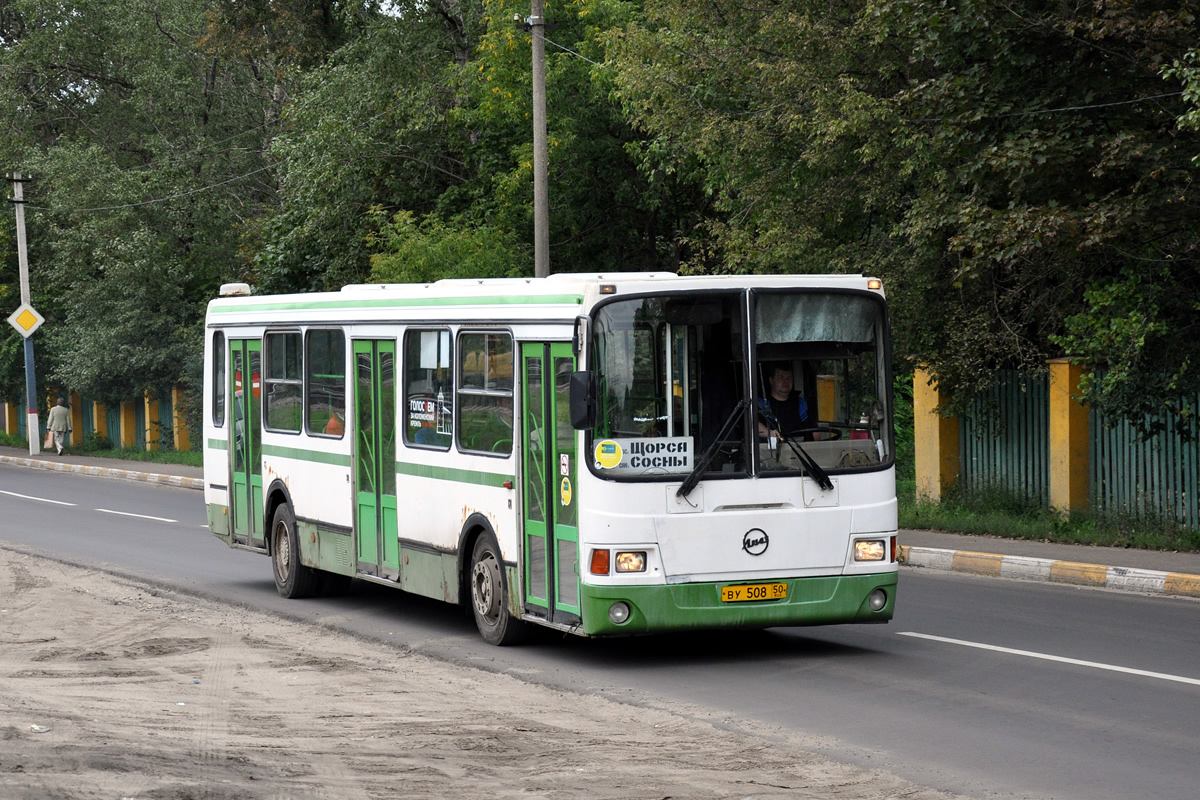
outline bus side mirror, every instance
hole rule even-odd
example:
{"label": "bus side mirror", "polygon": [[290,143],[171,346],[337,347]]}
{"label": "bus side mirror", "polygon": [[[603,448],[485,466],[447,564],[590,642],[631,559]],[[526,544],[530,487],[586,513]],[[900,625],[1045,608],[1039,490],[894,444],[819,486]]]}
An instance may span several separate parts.
{"label": "bus side mirror", "polygon": [[589,430],[594,428],[596,420],[597,392],[597,382],[595,374],[589,371],[576,371],[571,374],[570,383],[569,403],[570,421],[573,428],[577,430]]}

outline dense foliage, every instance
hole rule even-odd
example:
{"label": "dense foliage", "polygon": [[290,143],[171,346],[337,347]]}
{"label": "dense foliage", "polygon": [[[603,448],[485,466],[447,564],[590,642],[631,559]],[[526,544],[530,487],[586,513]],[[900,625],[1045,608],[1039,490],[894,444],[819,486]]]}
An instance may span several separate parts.
{"label": "dense foliage", "polygon": [[[1198,200],[1191,192],[1200,151],[1196,3],[814,0],[558,0],[547,7],[551,266],[555,271],[864,272],[885,277],[893,307],[898,359],[925,363],[964,403],[1000,366],[1042,370],[1047,357],[1078,357],[1096,369],[1088,399],[1154,427],[1167,420],[1195,426],[1195,409],[1180,398],[1200,396],[1197,267]],[[264,291],[310,291],[354,281],[532,274],[532,202],[528,7],[511,0],[150,0],[10,0],[0,7],[0,155],[6,167],[37,176],[26,188],[36,306],[49,320],[38,340],[40,378],[107,400],[196,380],[202,307],[224,280],[249,280]],[[0,298],[15,308],[16,258],[11,218],[0,221]],[[20,393],[20,341],[11,330],[0,336],[0,392]]]}

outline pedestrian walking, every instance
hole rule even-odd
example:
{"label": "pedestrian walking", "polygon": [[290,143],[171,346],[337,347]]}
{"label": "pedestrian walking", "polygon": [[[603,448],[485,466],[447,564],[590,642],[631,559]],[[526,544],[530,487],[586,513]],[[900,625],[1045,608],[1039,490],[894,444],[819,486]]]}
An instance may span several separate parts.
{"label": "pedestrian walking", "polygon": [[52,434],[58,456],[62,454],[66,437],[71,433],[70,416],[66,399],[59,397],[56,406],[51,409],[48,417],[47,428]]}

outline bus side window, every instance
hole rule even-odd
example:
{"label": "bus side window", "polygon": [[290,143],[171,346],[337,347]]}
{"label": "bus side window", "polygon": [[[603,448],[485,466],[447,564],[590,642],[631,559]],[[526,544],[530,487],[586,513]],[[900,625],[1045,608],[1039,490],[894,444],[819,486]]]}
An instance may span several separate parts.
{"label": "bus side window", "polygon": [[306,406],[307,433],[342,438],[345,428],[346,380],[345,371],[345,339],[342,330],[309,330],[306,337]]}
{"label": "bus side window", "polygon": [[213,361],[213,394],[212,419],[215,427],[223,427],[225,419],[226,386],[226,357],[225,338],[223,332],[217,331],[213,337],[211,350]]}
{"label": "bus side window", "polygon": [[448,450],[452,440],[454,409],[450,331],[410,329],[405,333],[404,356],[403,419],[405,444]]}
{"label": "bus side window", "polygon": [[301,396],[302,384],[301,361],[301,335],[297,332],[267,333],[265,337],[265,358],[266,368],[262,387],[264,399],[264,420],[268,429],[298,433],[301,429]]}
{"label": "bus side window", "polygon": [[457,399],[459,445],[464,450],[507,456],[512,452],[513,420],[513,345],[511,335],[504,333],[464,333],[460,335],[459,364],[459,387]]}

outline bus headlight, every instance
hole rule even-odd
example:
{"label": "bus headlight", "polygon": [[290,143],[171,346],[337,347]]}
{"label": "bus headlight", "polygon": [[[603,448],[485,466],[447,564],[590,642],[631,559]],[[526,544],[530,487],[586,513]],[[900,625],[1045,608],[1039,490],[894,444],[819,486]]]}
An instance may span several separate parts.
{"label": "bus headlight", "polygon": [[615,556],[616,572],[621,573],[642,572],[646,571],[646,551],[635,551],[633,552],[617,552]]}
{"label": "bus headlight", "polygon": [[630,618],[630,607],[624,602],[619,601],[612,604],[609,610],[609,617],[611,622],[618,625],[625,623]]}
{"label": "bus headlight", "polygon": [[886,559],[887,549],[885,541],[877,540],[857,540],[854,546],[854,561],[882,561]]}

